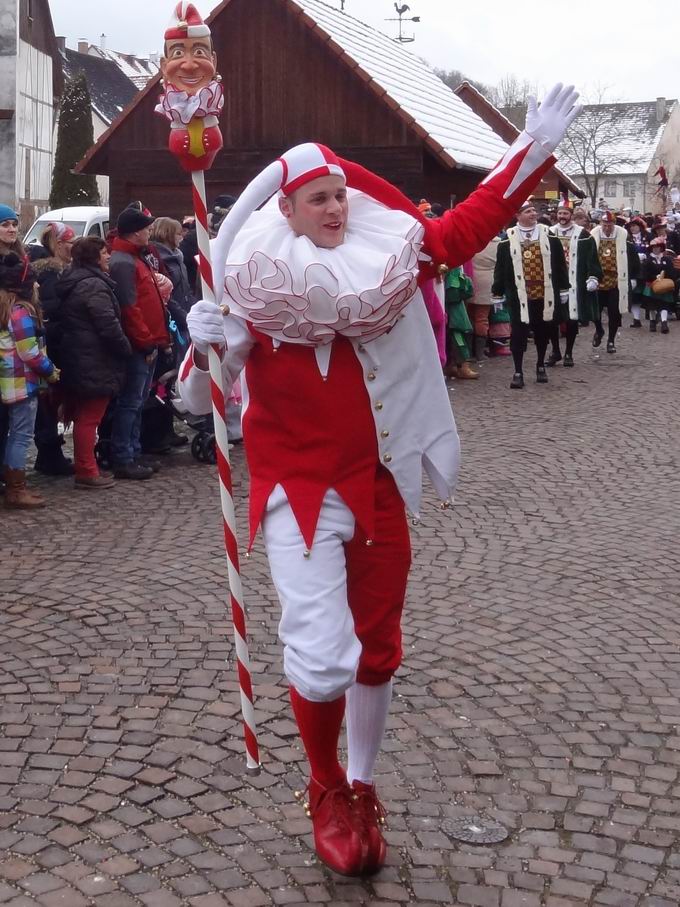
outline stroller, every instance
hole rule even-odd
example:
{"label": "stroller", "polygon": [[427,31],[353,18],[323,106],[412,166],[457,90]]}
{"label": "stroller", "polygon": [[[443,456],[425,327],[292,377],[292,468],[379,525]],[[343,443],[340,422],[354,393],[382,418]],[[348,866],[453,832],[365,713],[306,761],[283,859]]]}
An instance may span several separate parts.
{"label": "stroller", "polygon": [[[160,375],[154,381],[152,391],[143,408],[141,438],[142,450],[156,449],[159,441],[167,435],[176,419],[195,432],[190,448],[193,457],[201,463],[216,464],[216,442],[212,415],[196,416],[189,413],[183,406],[180,399],[174,395],[174,385],[177,375],[177,370],[173,369]],[[100,468],[107,469],[112,466],[110,453],[112,424],[115,401],[111,401],[99,427],[98,440],[95,449],[95,457]]]}

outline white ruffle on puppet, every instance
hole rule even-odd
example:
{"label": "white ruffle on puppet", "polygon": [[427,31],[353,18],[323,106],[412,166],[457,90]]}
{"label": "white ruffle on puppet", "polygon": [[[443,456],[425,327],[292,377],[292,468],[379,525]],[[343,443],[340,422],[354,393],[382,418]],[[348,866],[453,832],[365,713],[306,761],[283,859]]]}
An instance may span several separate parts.
{"label": "white ruffle on puppet", "polygon": [[297,236],[279,210],[277,196],[251,216],[237,236],[231,249],[225,275],[225,291],[232,312],[275,340],[313,346],[330,343],[337,334],[368,342],[387,332],[416,293],[424,227],[410,215],[387,208],[365,194],[350,190],[348,226],[344,242],[334,249],[319,248],[307,237]]}
{"label": "white ruffle on puppet", "polygon": [[185,90],[179,90],[169,83],[164,93],[160,97],[155,112],[165,116],[171,123],[187,126],[195,118],[205,118],[212,115],[217,116],[222,110],[224,102],[222,85],[214,79],[209,85],[203,88],[196,95],[189,95]]}

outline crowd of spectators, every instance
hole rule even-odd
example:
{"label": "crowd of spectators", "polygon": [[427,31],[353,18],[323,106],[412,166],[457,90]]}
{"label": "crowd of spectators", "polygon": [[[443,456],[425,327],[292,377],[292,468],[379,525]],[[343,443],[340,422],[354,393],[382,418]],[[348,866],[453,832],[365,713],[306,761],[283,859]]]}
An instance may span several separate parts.
{"label": "crowd of spectators", "polygon": [[[24,248],[19,237],[19,216],[9,207],[0,204],[0,452],[2,456],[5,506],[25,509],[45,506],[44,498],[27,487],[26,474],[33,443],[35,448],[34,470],[52,476],[74,475],[75,488],[94,490],[111,488],[117,480],[148,480],[162,467],[158,456],[186,443],[187,436],[176,432],[170,407],[147,407],[152,395],[167,392],[189,344],[185,318],[196,297],[195,234],[193,219],[155,218],[137,201],[122,211],[106,241],[92,236],[78,238],[66,223],[49,223],[38,243]],[[64,427],[73,425],[73,460],[64,454]]]}

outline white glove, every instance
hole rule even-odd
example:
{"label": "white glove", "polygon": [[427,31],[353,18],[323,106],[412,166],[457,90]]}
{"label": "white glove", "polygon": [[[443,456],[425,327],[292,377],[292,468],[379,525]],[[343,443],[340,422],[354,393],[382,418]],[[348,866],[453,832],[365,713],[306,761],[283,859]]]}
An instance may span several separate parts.
{"label": "white glove", "polygon": [[636,290],[638,282],[636,279],[632,279],[631,282],[631,288]]}
{"label": "white glove", "polygon": [[560,294],[560,303],[565,304],[569,302],[569,292],[567,291],[561,291]]}
{"label": "white glove", "polygon": [[596,292],[599,288],[599,282],[596,277],[588,277],[586,283],[586,288],[587,292]]}
{"label": "white glove", "polygon": [[638,255],[640,261],[645,261],[646,257],[646,253],[642,252],[639,252]]}
{"label": "white glove", "polygon": [[528,97],[528,104],[525,130],[532,138],[543,146],[546,151],[550,152],[554,151],[562,140],[568,128],[581,112],[582,106],[575,104],[580,95],[574,91],[574,86],[563,87],[562,83],[557,83],[538,107],[535,96]]}
{"label": "white glove", "polygon": [[207,354],[209,347],[214,344],[224,346],[226,342],[224,328],[224,316],[221,308],[217,304],[204,300],[200,300],[193,305],[187,316],[187,325],[192,342],[199,353]]}

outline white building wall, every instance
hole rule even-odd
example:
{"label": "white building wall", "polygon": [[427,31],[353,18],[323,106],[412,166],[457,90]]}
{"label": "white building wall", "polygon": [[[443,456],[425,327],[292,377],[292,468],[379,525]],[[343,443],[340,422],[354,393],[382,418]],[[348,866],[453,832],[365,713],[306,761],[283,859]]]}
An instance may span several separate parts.
{"label": "white building wall", "polygon": [[[665,213],[665,207],[660,196],[656,195],[659,177],[654,175],[662,162],[668,175],[670,187],[674,185],[680,185],[680,104],[675,103],[663,132],[647,175],[647,194],[649,198],[649,210],[656,214]],[[666,199],[668,209],[671,205],[669,194]]]}
{"label": "white building wall", "polygon": [[17,98],[16,121],[17,160],[16,173],[16,195],[24,216],[32,217],[48,209],[54,154],[53,62],[51,57],[19,39],[17,66]]}
{"label": "white building wall", "polygon": [[[617,174],[610,176],[604,176],[600,179],[596,202],[600,199],[604,199],[608,207],[613,210],[629,207],[643,213],[649,210],[649,190],[646,174],[639,174],[621,175]],[[587,193],[588,193],[585,180],[582,176],[572,174],[571,178]],[[592,206],[590,196],[587,194],[584,201],[588,207]]]}
{"label": "white building wall", "polygon": [[[109,202],[109,177],[104,175],[97,175],[97,183],[102,206],[108,206]],[[92,114],[94,133],[94,143],[96,143],[101,136],[108,128],[108,124],[93,110],[93,116]]]}
{"label": "white building wall", "polygon": [[[18,25],[16,0],[0,0],[0,110],[15,111],[17,102],[16,77],[16,60],[18,36]],[[16,114],[0,121],[0,202],[17,208],[16,185]]]}

